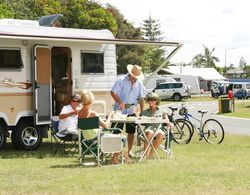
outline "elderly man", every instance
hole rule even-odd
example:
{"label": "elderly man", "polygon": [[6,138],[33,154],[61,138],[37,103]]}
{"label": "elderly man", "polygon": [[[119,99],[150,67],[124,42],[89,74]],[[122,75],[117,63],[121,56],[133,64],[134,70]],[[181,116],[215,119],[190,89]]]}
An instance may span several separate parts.
{"label": "elderly man", "polygon": [[[127,65],[127,69],[128,73],[127,74],[122,76],[117,79],[111,91],[111,95],[115,101],[114,110],[114,111],[118,110],[122,110],[122,114],[126,114],[129,116],[135,116],[135,106],[137,106],[137,102],[139,99],[140,109],[141,113],[144,109],[144,98],[146,94],[146,90],[141,80],[143,77],[142,69],[140,66],[136,65],[129,65],[131,64]],[[128,155],[131,159],[132,155],[132,147],[134,139],[135,127],[133,124],[126,123],[126,131],[128,134]],[[117,125],[117,127],[123,129],[123,123]]]}

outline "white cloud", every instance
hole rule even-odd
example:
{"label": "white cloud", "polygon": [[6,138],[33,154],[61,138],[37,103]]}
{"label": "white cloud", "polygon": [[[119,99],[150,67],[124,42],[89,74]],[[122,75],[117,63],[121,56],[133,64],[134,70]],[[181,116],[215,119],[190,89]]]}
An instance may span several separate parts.
{"label": "white cloud", "polygon": [[145,19],[148,18],[149,14],[155,19],[159,19],[161,24],[162,30],[167,41],[177,41],[184,44],[183,48],[173,57],[172,61],[177,62],[188,62],[197,54],[203,52],[203,44],[210,49],[215,48],[214,55],[220,58],[219,66],[225,66],[225,49],[234,47],[236,49],[228,49],[226,53],[227,55],[227,65],[233,64],[238,65],[241,57],[243,57],[249,65],[250,63],[250,22],[249,1],[247,0],[173,0],[100,0],[101,4],[109,3],[117,7],[128,21],[132,23],[136,26],[140,26]]}

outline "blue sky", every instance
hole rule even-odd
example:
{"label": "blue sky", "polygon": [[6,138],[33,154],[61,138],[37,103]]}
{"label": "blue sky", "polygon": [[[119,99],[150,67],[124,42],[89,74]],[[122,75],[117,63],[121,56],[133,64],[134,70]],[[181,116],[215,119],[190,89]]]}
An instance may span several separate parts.
{"label": "blue sky", "polygon": [[227,66],[234,63],[234,66],[238,66],[241,57],[243,57],[248,65],[250,64],[250,14],[249,10],[250,6],[250,1],[246,0],[164,0],[98,0],[104,5],[110,3],[120,10],[126,19],[137,27],[141,26],[143,20],[145,20],[150,15],[155,19],[159,20],[161,24],[161,30],[164,34],[164,41],[176,41],[184,44],[180,51],[170,60],[174,63],[190,62],[194,56],[204,51],[203,44],[210,49],[215,48],[214,55],[220,59],[219,66],[225,66],[225,52],[226,56]]}

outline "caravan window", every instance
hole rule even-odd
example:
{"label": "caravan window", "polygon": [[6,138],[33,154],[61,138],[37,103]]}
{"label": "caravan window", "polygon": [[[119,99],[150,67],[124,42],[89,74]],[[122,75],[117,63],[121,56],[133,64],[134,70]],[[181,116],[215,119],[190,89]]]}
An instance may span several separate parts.
{"label": "caravan window", "polygon": [[21,57],[21,53],[20,49],[0,49],[0,68],[3,69],[18,69],[23,67],[23,65]]}
{"label": "caravan window", "polygon": [[81,55],[81,72],[84,73],[104,73],[104,54],[102,53],[92,53],[82,52]]}

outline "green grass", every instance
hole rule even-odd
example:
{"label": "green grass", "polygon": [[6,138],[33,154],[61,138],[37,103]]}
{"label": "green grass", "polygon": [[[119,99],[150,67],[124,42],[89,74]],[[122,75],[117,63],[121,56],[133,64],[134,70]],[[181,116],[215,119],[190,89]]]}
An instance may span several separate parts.
{"label": "green grass", "polygon": [[[33,151],[18,151],[14,150],[8,140],[5,149],[0,152],[0,174],[1,178],[0,187],[0,194],[88,194],[250,194],[250,157],[249,153],[250,149],[250,137],[227,134],[222,144],[218,145],[213,145],[207,144],[204,140],[199,142],[197,136],[187,145],[181,145],[173,144],[173,156],[171,159],[165,158],[161,160],[149,160],[138,163],[125,164],[121,166],[93,167],[84,167],[79,164],[78,156],[70,157],[54,156],[50,154],[50,143],[48,138],[44,140],[39,150]],[[250,118],[250,101],[237,100],[235,106],[237,112],[224,114],[222,115]],[[209,101],[215,99],[207,97],[196,97],[183,101]],[[161,103],[171,103],[171,101],[164,101]],[[160,152],[161,156],[165,157],[164,153]]]}
{"label": "green grass", "polygon": [[229,116],[243,118],[249,118],[250,120],[250,100],[235,100],[235,111],[231,113],[226,113],[222,115],[226,116]]}
{"label": "green grass", "polygon": [[[9,142],[6,147],[0,154],[0,172],[1,180],[0,184],[1,194],[6,194],[10,193],[15,194],[86,194],[250,194],[250,157],[249,153],[250,149],[250,137],[246,136],[237,136],[227,134],[224,141],[221,145],[212,145],[208,144],[204,141],[198,141],[197,136],[187,145],[181,145],[173,144],[173,156],[171,159],[165,158],[161,160],[149,160],[138,163],[125,164],[121,166],[93,167],[85,168],[80,165],[76,156],[70,157],[52,156],[50,153],[50,147],[49,140],[45,140],[38,151],[15,151]],[[162,152],[160,156],[164,156]]]}

